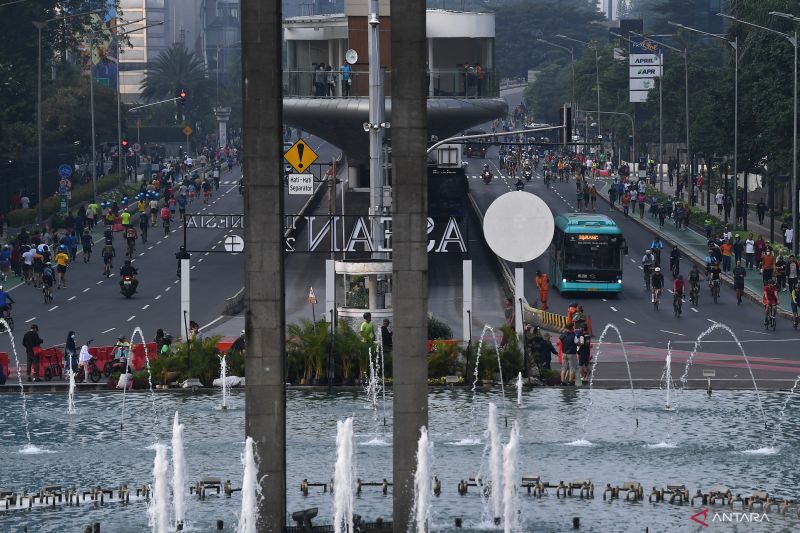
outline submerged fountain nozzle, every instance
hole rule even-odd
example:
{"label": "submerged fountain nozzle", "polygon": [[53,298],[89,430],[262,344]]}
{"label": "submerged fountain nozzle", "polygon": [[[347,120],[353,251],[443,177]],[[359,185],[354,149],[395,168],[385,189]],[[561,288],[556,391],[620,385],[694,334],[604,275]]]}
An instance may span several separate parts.
{"label": "submerged fountain nozzle", "polygon": [[296,522],[298,527],[305,532],[311,532],[313,528],[311,520],[318,515],[318,508],[315,507],[295,512],[292,515],[292,520]]}

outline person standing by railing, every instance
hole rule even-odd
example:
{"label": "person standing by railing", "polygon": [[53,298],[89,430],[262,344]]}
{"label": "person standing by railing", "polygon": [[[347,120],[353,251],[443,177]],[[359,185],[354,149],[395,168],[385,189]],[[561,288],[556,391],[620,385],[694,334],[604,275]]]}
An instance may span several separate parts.
{"label": "person standing by railing", "polygon": [[344,62],[340,68],[341,89],[341,93],[343,97],[348,97],[350,92],[350,88],[352,79],[352,68],[348,62]]}

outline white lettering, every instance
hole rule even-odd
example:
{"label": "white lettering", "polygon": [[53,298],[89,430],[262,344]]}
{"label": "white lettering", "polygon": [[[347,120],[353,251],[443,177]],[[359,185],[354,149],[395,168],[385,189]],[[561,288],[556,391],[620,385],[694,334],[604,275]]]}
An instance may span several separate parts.
{"label": "white lettering", "polygon": [[233,217],[230,226],[231,229],[240,228],[244,228],[244,224],[243,215],[238,215]]}
{"label": "white lettering", "polygon": [[383,233],[383,243],[379,243],[377,251],[382,252],[392,252],[391,243],[392,230],[391,227],[392,217],[379,217],[379,222],[380,226],[384,228]]}
{"label": "white lettering", "polygon": [[459,227],[455,218],[450,218],[444,231],[442,239],[436,251],[438,253],[447,252],[447,246],[452,243],[458,244],[461,252],[466,254],[466,246],[463,240]]}
{"label": "white lettering", "polygon": [[744,513],[738,512],[722,513],[716,512],[713,516],[711,520],[713,522],[770,522],[769,516],[765,513]]}
{"label": "white lettering", "polygon": [[369,231],[368,227],[363,218],[364,217],[359,217],[356,221],[356,223],[352,231],[349,239],[347,243],[346,251],[355,252],[355,246],[359,243],[363,245],[363,251],[368,252],[374,251],[372,240]]}
{"label": "white lettering", "polygon": [[194,215],[187,215],[186,218],[186,223],[185,227],[188,229],[189,228],[196,228],[198,227],[197,222]]}
{"label": "white lettering", "polygon": [[294,244],[296,240],[294,237],[289,237],[285,239],[285,252],[293,252],[295,251]]}
{"label": "white lettering", "polygon": [[[308,228],[308,235],[309,251],[315,251],[324,238],[329,234],[332,226],[333,226],[333,235],[336,235],[335,227],[336,227],[335,217],[327,217],[327,220],[319,232],[315,235],[313,229],[314,220],[318,217],[311,216],[313,217],[306,217]],[[334,238],[332,251],[338,251],[337,243]]]}
{"label": "white lettering", "polygon": [[[427,234],[430,235],[434,228],[435,224],[432,218],[428,217],[427,220]],[[431,239],[428,244],[427,251],[427,252],[431,252],[434,249],[435,245],[435,241]]]}

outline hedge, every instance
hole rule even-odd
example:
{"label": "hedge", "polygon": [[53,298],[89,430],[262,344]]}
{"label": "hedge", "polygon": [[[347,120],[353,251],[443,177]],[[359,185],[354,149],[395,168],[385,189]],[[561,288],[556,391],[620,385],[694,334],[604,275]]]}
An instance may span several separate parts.
{"label": "hedge", "polygon": [[[31,224],[36,222],[36,208],[29,208],[27,209],[19,209],[9,212],[7,216],[7,222],[9,227],[20,227]],[[70,202],[74,205],[90,200],[93,196],[93,188],[91,182],[80,186],[73,189]],[[42,200],[42,216],[46,218],[50,217],[59,211],[60,201],[59,196],[52,196]],[[117,174],[107,175],[97,180],[97,193],[109,191],[119,186],[119,179]]]}

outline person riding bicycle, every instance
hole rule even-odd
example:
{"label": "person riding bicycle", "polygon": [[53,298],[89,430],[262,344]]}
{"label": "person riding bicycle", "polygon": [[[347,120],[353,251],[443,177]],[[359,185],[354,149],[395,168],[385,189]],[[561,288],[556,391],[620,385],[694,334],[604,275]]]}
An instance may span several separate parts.
{"label": "person riding bicycle", "polygon": [[649,279],[651,272],[655,259],[651,249],[647,249],[641,261],[642,265],[645,275],[645,277]]}
{"label": "person riding bicycle", "polygon": [[9,293],[4,290],[2,285],[0,285],[0,315],[4,315],[7,310],[10,314],[11,308],[11,304],[14,304],[15,302]]}
{"label": "person riding bicycle", "polygon": [[0,275],[2,275],[3,280],[7,279],[9,273],[11,269],[11,257],[12,251],[10,246],[6,243],[0,251]]}
{"label": "person riding bicycle", "polygon": [[674,277],[679,275],[680,269],[680,252],[677,246],[673,246],[673,247],[670,253],[670,271]]}
{"label": "person riding bicycle", "polygon": [[741,261],[737,260],[732,272],[734,281],[734,288],[736,293],[737,301],[737,305],[741,304],[742,298],[742,294],[744,290],[745,279],[747,272],[745,268],[741,265]]}
{"label": "person riding bicycle", "polygon": [[56,277],[52,267],[52,263],[48,261],[45,265],[44,269],[42,273],[42,284],[46,289],[52,299],[52,288],[55,283]]}
{"label": "person riding bicycle", "polygon": [[652,251],[655,258],[655,265],[660,266],[661,259],[660,255],[662,250],[664,246],[663,243],[657,235],[652,242],[650,247]]}
{"label": "person riding bicycle", "polygon": [[113,265],[113,258],[115,255],[115,250],[114,246],[110,244],[106,244],[102,250],[102,255],[105,271],[105,273],[109,273]]}
{"label": "person riding bicycle", "polygon": [[683,276],[679,274],[675,279],[673,283],[673,290],[674,296],[673,305],[678,305],[678,312],[680,315],[681,309],[681,305],[684,297],[685,287],[685,282]]}
{"label": "person riding bicycle", "polygon": [[[126,259],[124,265],[120,269],[120,276],[124,278],[124,277],[129,276],[135,276],[138,274],[138,270],[133,267],[130,259]],[[136,281],[134,277],[134,285],[136,285]]]}
{"label": "person riding bicycle", "polygon": [[664,285],[664,277],[662,273],[660,267],[656,267],[651,277],[652,297],[652,302],[655,302],[658,297],[659,299]]}
{"label": "person riding bicycle", "polygon": [[764,287],[762,300],[765,310],[765,323],[767,322],[771,310],[774,312],[778,302],[778,291],[774,279],[770,279]]}
{"label": "person riding bicycle", "polygon": [[125,232],[125,236],[127,243],[127,249],[126,256],[132,257],[135,246],[136,241],[138,237],[138,233],[136,229],[132,224],[126,228]]}

